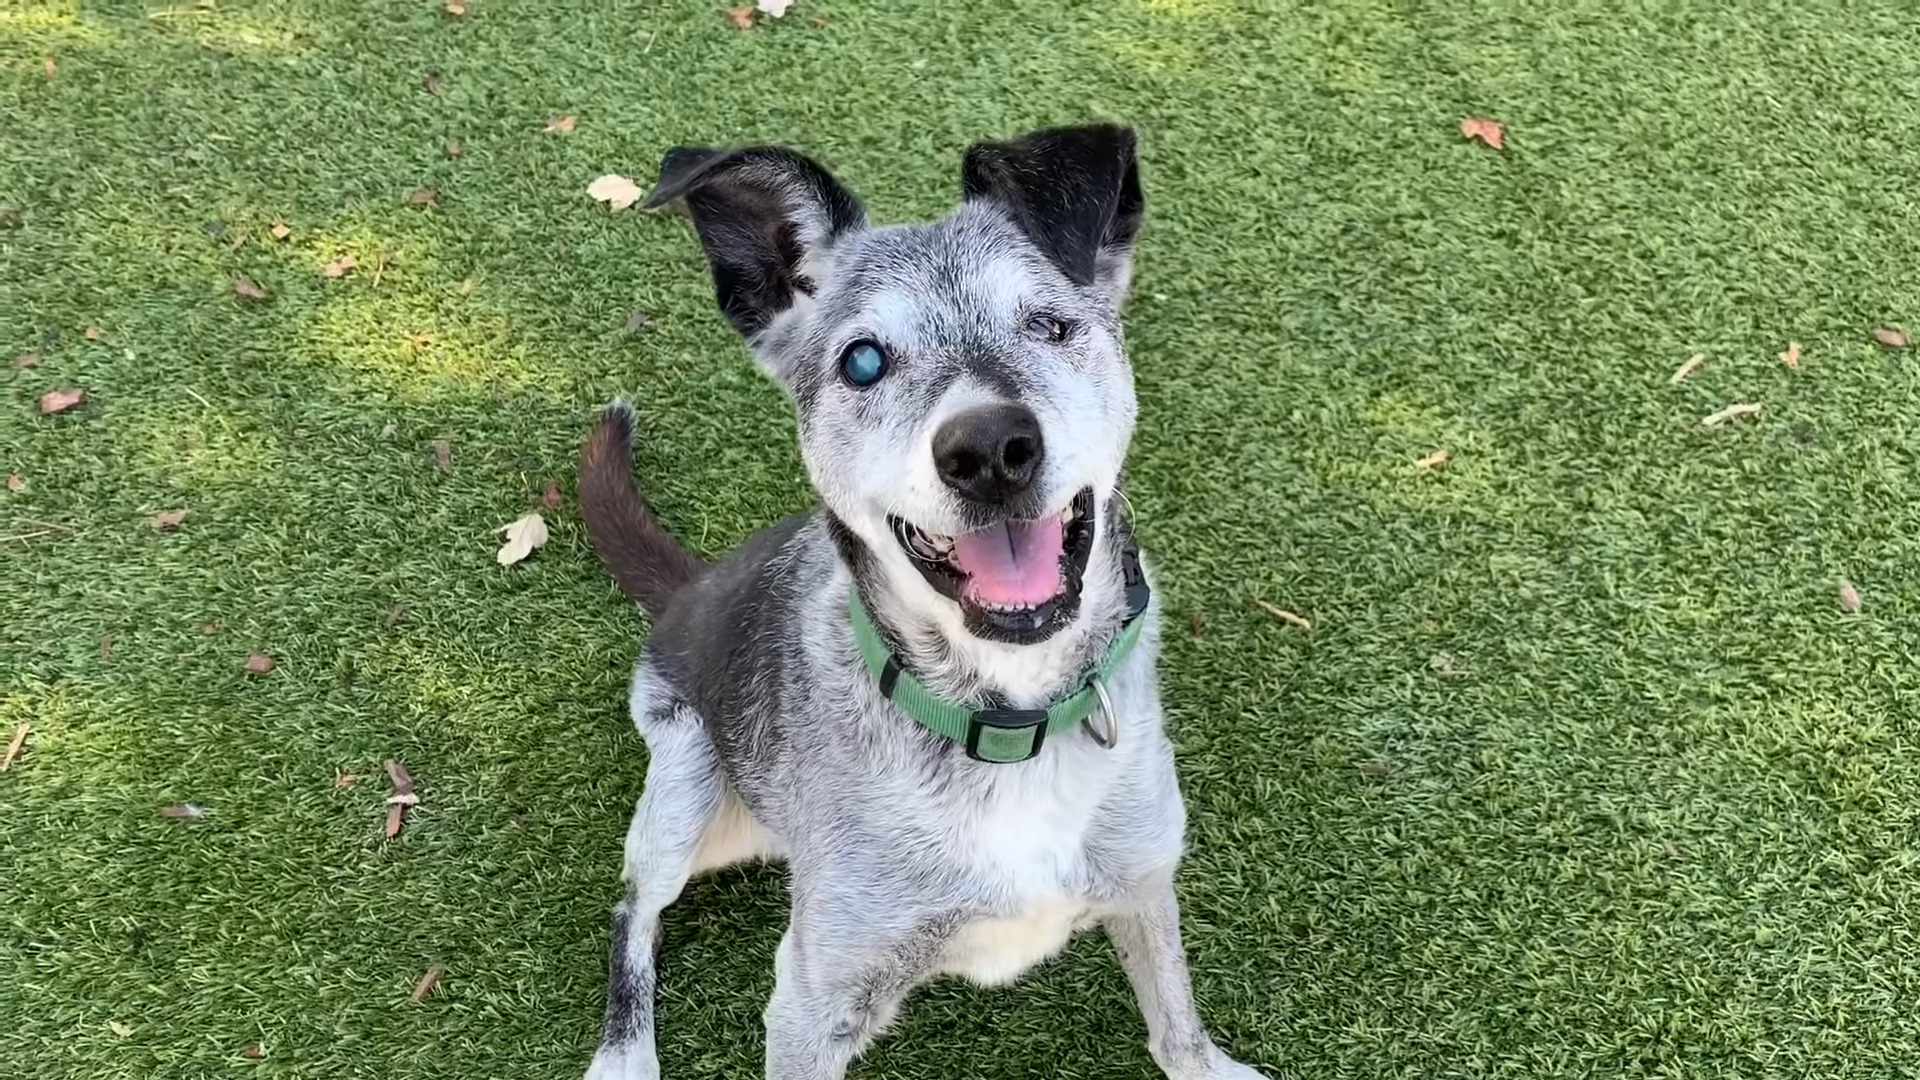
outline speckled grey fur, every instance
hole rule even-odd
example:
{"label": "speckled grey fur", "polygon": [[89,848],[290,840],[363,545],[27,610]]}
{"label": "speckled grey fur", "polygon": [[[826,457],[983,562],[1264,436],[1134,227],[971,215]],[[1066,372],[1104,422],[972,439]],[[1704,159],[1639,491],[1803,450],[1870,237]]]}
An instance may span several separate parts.
{"label": "speckled grey fur", "polygon": [[[1109,932],[1142,1006],[1151,1055],[1174,1080],[1255,1080],[1262,1075],[1225,1057],[1202,1028],[1189,986],[1172,883],[1182,849],[1184,811],[1157,697],[1158,609],[1150,607],[1141,641],[1110,681],[1120,741],[1104,750],[1082,729],[1049,738],[1038,758],[1018,764],[982,764],[885,701],[854,649],[846,601],[856,587],[909,670],[949,699],[1036,708],[1074,687],[1120,629],[1125,613],[1119,552],[1126,535],[1118,484],[1136,406],[1118,323],[1138,205],[1127,222],[1078,201],[1115,198],[1113,169],[1080,160],[1090,147],[1119,153],[1132,183],[1131,131],[1043,132],[970,155],[965,205],[935,224],[869,228],[855,202],[790,152],[753,152],[715,182],[737,186],[693,207],[718,278],[752,279],[720,297],[764,368],[797,402],[804,459],[823,508],[772,526],[680,590],[656,621],[633,680],[631,712],[652,753],[645,791],[627,839],[606,1029],[589,1080],[653,1080],[658,1074],[651,1002],[660,914],[691,876],[746,858],[784,858],[791,869],[791,921],[775,958],[776,986],[765,1016],[769,1080],[838,1079],[918,983],[945,973],[1001,983],[1057,951],[1073,931],[1099,925]],[[927,459],[930,431],[958,407],[1014,399],[1039,415],[1048,448],[1037,508],[1057,511],[1082,487],[1095,489],[1099,525],[1075,618],[1047,640],[1021,646],[967,634],[954,604],[926,584],[888,533],[887,513],[946,534],[972,527],[976,515],[942,488]],[[894,371],[865,391],[839,381],[833,363],[847,343],[868,336],[898,350]],[[1061,204],[1101,226],[1090,251],[1035,217]],[[796,262],[766,269],[740,263],[757,255],[715,246],[768,239]],[[1036,341],[1021,329],[1036,311],[1074,322],[1067,342]],[[682,160],[710,173],[728,167],[715,151],[686,151]],[[778,221],[714,221],[711,215],[770,212]]]}

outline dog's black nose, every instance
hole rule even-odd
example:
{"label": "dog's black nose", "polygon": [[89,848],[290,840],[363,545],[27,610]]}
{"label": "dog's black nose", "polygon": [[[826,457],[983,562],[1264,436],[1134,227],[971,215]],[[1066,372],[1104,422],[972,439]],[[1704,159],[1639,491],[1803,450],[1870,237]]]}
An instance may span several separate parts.
{"label": "dog's black nose", "polygon": [[968,411],[950,418],[936,431],[932,443],[934,461],[941,480],[962,497],[982,503],[1002,503],[1029,490],[1039,473],[1045,452],[1039,421],[1030,410],[1020,405],[1002,404]]}

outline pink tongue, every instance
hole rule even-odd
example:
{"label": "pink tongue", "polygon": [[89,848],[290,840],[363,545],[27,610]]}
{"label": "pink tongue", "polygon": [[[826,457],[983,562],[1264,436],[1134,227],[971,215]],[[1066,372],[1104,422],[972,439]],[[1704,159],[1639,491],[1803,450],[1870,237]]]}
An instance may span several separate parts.
{"label": "pink tongue", "polygon": [[971,595],[984,603],[1002,606],[1034,606],[1052,598],[1060,589],[1063,523],[1057,515],[1040,521],[1009,523],[954,537],[952,560],[968,576]]}

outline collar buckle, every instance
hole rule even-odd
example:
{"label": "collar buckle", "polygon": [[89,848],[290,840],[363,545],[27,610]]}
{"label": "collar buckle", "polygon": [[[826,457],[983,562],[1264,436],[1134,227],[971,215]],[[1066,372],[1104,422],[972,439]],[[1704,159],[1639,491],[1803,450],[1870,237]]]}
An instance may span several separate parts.
{"label": "collar buckle", "polygon": [[1023,762],[1037,756],[1046,738],[1050,717],[1048,710],[1030,709],[982,709],[972,713],[968,723],[965,744],[969,756],[975,760],[999,764]]}

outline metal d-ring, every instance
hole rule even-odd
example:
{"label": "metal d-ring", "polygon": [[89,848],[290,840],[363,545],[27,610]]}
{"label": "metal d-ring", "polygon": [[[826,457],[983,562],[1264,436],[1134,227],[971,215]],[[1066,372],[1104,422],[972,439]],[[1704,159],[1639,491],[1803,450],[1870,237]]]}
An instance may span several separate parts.
{"label": "metal d-ring", "polygon": [[[1096,744],[1105,750],[1111,750],[1117,745],[1119,737],[1118,717],[1103,680],[1097,674],[1088,681],[1097,698],[1097,705],[1082,722],[1083,727]],[[1103,715],[1106,729],[1104,733],[1093,724],[1094,715]]]}

